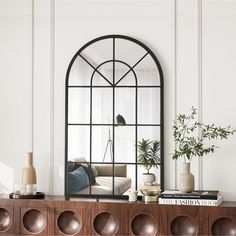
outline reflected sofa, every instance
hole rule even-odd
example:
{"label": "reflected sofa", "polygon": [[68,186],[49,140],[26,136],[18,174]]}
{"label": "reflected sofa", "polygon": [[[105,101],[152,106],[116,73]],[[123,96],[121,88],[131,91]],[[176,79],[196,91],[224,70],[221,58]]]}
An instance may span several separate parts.
{"label": "reflected sofa", "polygon": [[[79,177],[73,183],[75,187],[71,193],[76,194],[90,194],[90,184],[91,186],[91,194],[104,195],[113,195],[113,166],[110,164],[102,164],[92,165],[91,168],[85,163],[82,164],[74,163],[74,167],[71,170],[69,174],[74,172],[80,170]],[[122,195],[130,188],[132,183],[131,178],[127,177],[127,166],[124,164],[116,164],[114,167],[114,195]],[[86,166],[84,172],[80,167],[81,165]],[[78,192],[76,190],[76,186],[81,185]],[[70,178],[69,181],[69,189],[71,189],[70,186]],[[83,176],[80,176],[81,172],[83,172]],[[88,179],[85,184],[84,179]],[[88,168],[90,169],[88,172]]]}

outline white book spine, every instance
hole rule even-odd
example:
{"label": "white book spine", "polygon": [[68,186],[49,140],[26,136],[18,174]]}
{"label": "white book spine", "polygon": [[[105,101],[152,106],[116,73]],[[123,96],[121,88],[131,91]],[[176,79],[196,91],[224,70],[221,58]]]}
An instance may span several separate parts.
{"label": "white book spine", "polygon": [[159,198],[159,204],[176,205],[190,205],[207,206],[216,206],[220,204],[223,200],[223,198],[221,197],[217,200],[199,199],[185,199],[167,198]]}

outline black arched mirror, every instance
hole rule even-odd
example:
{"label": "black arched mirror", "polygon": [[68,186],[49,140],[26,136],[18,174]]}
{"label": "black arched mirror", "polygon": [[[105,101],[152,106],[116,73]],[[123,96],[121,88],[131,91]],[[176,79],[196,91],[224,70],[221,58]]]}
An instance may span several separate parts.
{"label": "black arched mirror", "polygon": [[163,190],[164,178],[164,170],[163,155],[164,151],[163,128],[163,76],[160,64],[153,52],[144,44],[133,38],[120,35],[107,35],[95,39],[87,43],[75,54],[70,63],[67,71],[66,80],[65,143],[65,197],[106,197],[125,198],[130,190],[138,190],[145,186],[159,186]]}

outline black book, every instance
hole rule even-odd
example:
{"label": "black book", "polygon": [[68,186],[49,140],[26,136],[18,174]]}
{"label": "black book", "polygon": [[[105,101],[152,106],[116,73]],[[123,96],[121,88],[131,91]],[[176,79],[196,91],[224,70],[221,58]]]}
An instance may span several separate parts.
{"label": "black book", "polygon": [[175,198],[179,199],[183,198],[184,199],[206,199],[217,200],[219,197],[220,196],[220,192],[217,190],[196,190],[190,193],[183,193],[177,190],[166,190],[162,192],[159,197],[162,198]]}

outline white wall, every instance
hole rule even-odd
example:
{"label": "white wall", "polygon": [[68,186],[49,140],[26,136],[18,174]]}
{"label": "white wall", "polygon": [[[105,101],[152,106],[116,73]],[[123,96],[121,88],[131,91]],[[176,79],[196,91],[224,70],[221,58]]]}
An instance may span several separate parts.
{"label": "white wall", "polygon": [[32,23],[30,13],[31,15],[31,2],[29,1],[22,2],[12,1],[0,1],[0,72],[0,184],[1,192],[7,192],[10,188],[12,191],[12,185],[14,181],[18,182],[18,176],[24,165],[24,156],[31,146],[31,139],[30,135],[31,131],[31,90],[32,84],[31,79],[32,69],[31,56],[32,40],[31,36],[32,34],[31,27]]}
{"label": "white wall", "polygon": [[[235,90],[236,84],[236,44],[236,29],[234,25],[236,18],[236,2],[228,0],[226,1],[217,1],[213,4],[210,0],[203,3],[202,48],[202,59],[203,63],[202,70],[202,118],[204,122],[209,122],[213,120],[217,123],[227,126],[229,123],[236,128],[236,106],[235,102],[236,98]],[[236,150],[235,144],[236,142],[236,134],[234,137],[222,142],[217,143],[220,148],[215,153],[215,154],[206,158],[203,164],[203,185],[207,188],[218,189],[222,189],[227,199],[236,200],[236,185],[235,181],[236,173],[234,168],[236,164],[235,154]]]}
{"label": "white wall", "polygon": [[[0,70],[0,186],[0,192],[8,192],[12,190],[12,183],[19,182],[26,152],[32,148],[35,155],[34,160],[37,171],[38,181],[38,190],[53,194],[63,194],[64,181],[64,86],[66,69],[70,60],[76,51],[88,41],[98,36],[109,34],[122,34],[137,38],[148,45],[155,52],[163,68],[165,83],[165,188],[174,188],[177,184],[177,177],[181,169],[181,161],[173,161],[169,154],[173,151],[174,145],[171,126],[175,115],[181,112],[187,112],[192,105],[196,106],[199,111],[199,120],[220,125],[230,124],[236,128],[236,111],[234,101],[236,50],[235,42],[236,36],[236,30],[234,26],[236,19],[236,1],[214,0],[209,1],[185,0],[125,0],[63,0],[28,0],[16,1],[0,0],[0,27],[1,31],[0,58],[1,65]],[[235,178],[234,168],[236,161],[235,137],[219,143],[220,149],[213,154],[200,161],[195,159],[192,164],[192,170],[195,175],[197,188],[212,189],[219,189],[223,192],[225,200],[233,200],[236,196],[236,189],[231,180]]]}

